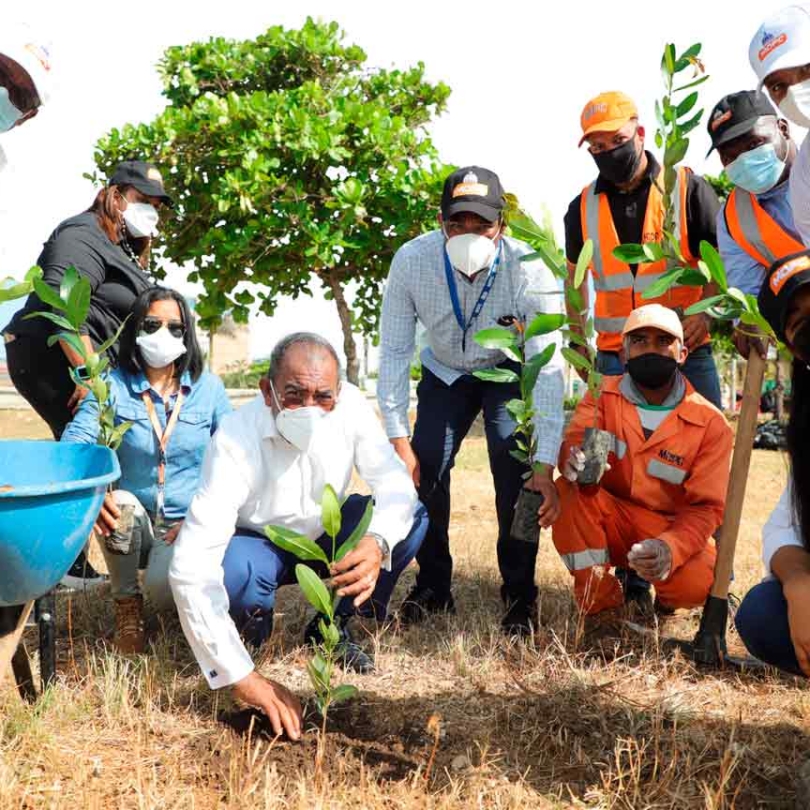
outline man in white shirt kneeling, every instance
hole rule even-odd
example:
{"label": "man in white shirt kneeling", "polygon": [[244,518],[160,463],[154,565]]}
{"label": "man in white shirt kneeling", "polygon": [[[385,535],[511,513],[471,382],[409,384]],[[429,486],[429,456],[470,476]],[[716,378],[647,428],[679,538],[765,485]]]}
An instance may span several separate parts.
{"label": "man in white shirt kneeling", "polygon": [[[339,362],[333,346],[317,335],[299,332],[283,339],[273,350],[268,376],[262,379],[257,399],[224,418],[207,451],[200,485],[179,535],[169,576],[183,630],[211,688],[233,685],[236,697],[265,711],[278,734],[283,730],[294,739],[300,734],[300,707],[295,697],[282,686],[257,674],[243,640],[258,647],[270,636],[276,589],[294,581],[295,557],[272,544],[263,533],[267,525],[284,526],[332,548],[321,521],[321,498],[325,485],[331,483],[342,503],[355,467],[372,492],[374,511],[367,535],[332,569],[333,579],[343,599],[336,613],[344,619],[355,612],[383,620],[396,580],[416,554],[427,528],[427,513],[418,501],[411,477],[392,448],[373,409],[358,388],[339,380]],[[341,654],[344,666],[363,672],[373,668],[373,659],[351,640],[343,621]],[[340,543],[360,521],[369,496],[350,495],[343,505]],[[317,615],[306,631],[306,640],[318,640]],[[319,563],[309,563],[323,577],[331,573]]]}

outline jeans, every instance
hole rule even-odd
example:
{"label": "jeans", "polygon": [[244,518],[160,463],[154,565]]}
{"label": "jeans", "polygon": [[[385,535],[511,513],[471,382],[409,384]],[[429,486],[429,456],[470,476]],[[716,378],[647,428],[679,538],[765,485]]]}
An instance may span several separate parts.
{"label": "jeans", "polygon": [[[683,369],[683,373],[698,393],[718,408],[722,410],[722,402],[719,378],[711,348],[708,344],[700,347],[689,353]],[[609,376],[617,376],[626,372],[618,353],[599,351],[597,357],[597,371]]]}
{"label": "jeans", "polygon": [[[797,660],[790,634],[788,619],[788,607],[779,580],[769,579],[754,586],[745,597],[736,614],[735,623],[738,632],[750,653],[757,658],[777,668],[790,673],[803,676]],[[810,616],[803,619],[810,620]]]}
{"label": "jeans", "polygon": [[[229,612],[239,630],[247,641],[258,647],[268,639],[272,630],[272,618],[277,588],[296,582],[294,570],[299,560],[292,554],[277,547],[264,536],[249,530],[237,529],[228,546],[223,561],[224,583],[229,599]],[[427,526],[427,513],[422,505],[418,503],[408,537],[395,544],[391,554],[391,571],[381,570],[375,589],[369,601],[357,610],[352,603],[354,597],[346,597],[339,603],[336,614],[345,617],[357,613],[383,620],[387,613],[388,603],[399,576],[415,556],[424,537]],[[370,496],[351,495],[343,505],[341,530],[337,538],[336,547],[346,540],[362,517]],[[331,539],[325,533],[316,542],[329,555],[331,551]],[[323,578],[328,577],[328,571],[322,563],[306,562]]]}
{"label": "jeans", "polygon": [[526,467],[509,454],[517,446],[513,433],[515,422],[506,410],[506,402],[520,396],[518,384],[485,382],[470,375],[463,376],[448,386],[423,366],[423,375],[417,390],[418,404],[412,445],[420,464],[419,496],[427,509],[430,521],[425,540],[417,555],[418,566],[417,587],[428,587],[442,596],[450,592],[453,565],[449,541],[450,501],[450,475],[459,448],[479,412],[483,412],[490,467],[493,476],[498,524],[497,556],[506,599],[536,599],[534,575],[538,546],[511,538],[511,526]]}
{"label": "jeans", "polygon": [[117,490],[112,493],[118,507],[127,505],[134,507],[134,522],[132,530],[132,546],[129,554],[119,554],[110,552],[102,537],[101,544],[110,576],[111,594],[114,600],[138,595],[142,592],[138,582],[138,572],[145,569],[143,587],[144,592],[149,601],[159,610],[172,608],[174,603],[168,579],[168,571],[172,560],[174,547],[165,543],[162,537],[169,524],[165,524],[157,534],[152,519],[135,496],[124,490]]}

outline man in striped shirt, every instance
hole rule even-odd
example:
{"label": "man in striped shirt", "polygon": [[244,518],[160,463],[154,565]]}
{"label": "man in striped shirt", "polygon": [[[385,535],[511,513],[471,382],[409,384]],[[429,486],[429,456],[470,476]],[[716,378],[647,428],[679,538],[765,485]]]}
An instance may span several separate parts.
{"label": "man in striped shirt", "polygon": [[[520,396],[518,383],[485,382],[472,374],[480,369],[517,366],[498,350],[481,348],[474,340],[475,333],[512,317],[530,322],[537,314],[562,312],[561,289],[544,264],[520,261],[532,248],[505,235],[503,190],[496,173],[475,166],[458,169],[445,180],[438,228],[403,245],[394,256],[384,295],[381,325],[381,352],[378,400],[389,438],[412,475],[431,522],[418,558],[419,568],[416,585],[403,606],[401,620],[418,622],[431,613],[455,611],[451,590],[452,566],[448,533],[450,514],[450,474],[456,455],[475,418],[482,413],[495,488],[498,523],[497,555],[503,582],[501,591],[506,611],[501,624],[508,634],[526,634],[536,622],[536,590],[534,575],[537,546],[511,538],[510,527],[526,467],[509,454],[515,448],[514,421],[505,408],[509,400]],[[550,526],[559,514],[558,495],[551,479],[563,428],[563,363],[558,350],[539,374],[533,393],[537,450],[528,487],[545,496],[537,517],[542,527]],[[412,437],[408,417],[410,367],[414,351],[417,321],[425,328],[426,345],[421,354],[422,377],[417,390],[418,408]],[[532,338],[526,351],[530,358],[557,339],[554,334]]]}

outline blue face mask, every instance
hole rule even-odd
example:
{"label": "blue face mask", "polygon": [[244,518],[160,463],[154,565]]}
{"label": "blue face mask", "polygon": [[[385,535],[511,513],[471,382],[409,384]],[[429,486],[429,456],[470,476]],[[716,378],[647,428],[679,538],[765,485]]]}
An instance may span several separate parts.
{"label": "blue face mask", "polygon": [[0,86],[0,132],[4,132],[10,130],[23,117],[23,113],[10,101],[8,90],[5,86]]}
{"label": "blue face mask", "polygon": [[740,155],[731,163],[725,167],[725,172],[734,185],[754,194],[761,194],[771,189],[777,184],[785,169],[785,162],[777,157],[775,148],[772,143],[767,143]]}

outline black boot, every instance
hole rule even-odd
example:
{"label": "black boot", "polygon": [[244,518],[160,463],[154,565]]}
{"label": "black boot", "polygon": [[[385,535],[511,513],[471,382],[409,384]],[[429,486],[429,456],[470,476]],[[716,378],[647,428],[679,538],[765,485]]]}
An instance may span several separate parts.
{"label": "black boot", "polygon": [[501,596],[506,609],[501,621],[501,628],[506,635],[512,637],[530,637],[538,625],[538,617],[536,597],[537,591],[535,587],[531,593],[516,595],[507,593],[505,586],[501,586]]}
{"label": "black boot", "polygon": [[416,585],[402,603],[398,615],[399,621],[404,625],[409,625],[421,623],[431,614],[438,614],[442,613],[455,615],[456,609],[452,595],[449,590],[445,593],[439,593],[429,586],[420,586]]}

